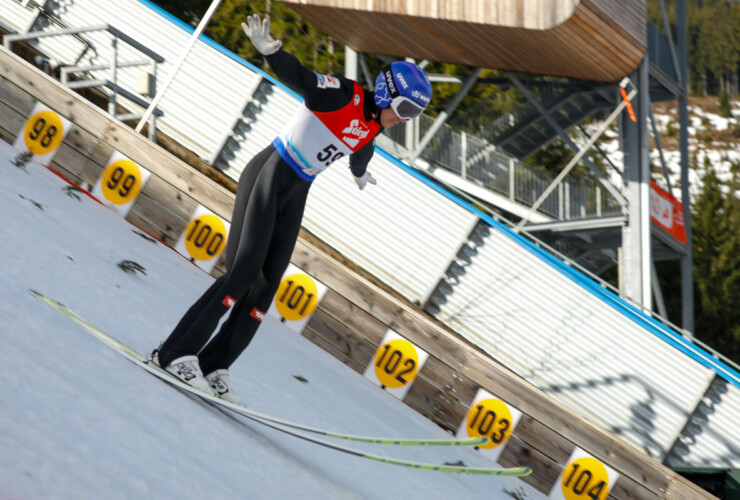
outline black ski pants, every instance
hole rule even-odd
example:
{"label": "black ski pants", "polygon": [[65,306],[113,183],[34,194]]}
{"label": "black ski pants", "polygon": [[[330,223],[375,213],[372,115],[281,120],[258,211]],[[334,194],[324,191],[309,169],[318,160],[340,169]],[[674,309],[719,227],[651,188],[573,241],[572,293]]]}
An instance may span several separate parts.
{"label": "black ski pants", "polygon": [[[261,313],[266,313],[277,291],[283,274],[289,263],[300,228],[307,196],[311,183],[301,179],[270,145],[258,154],[247,164],[240,177],[225,255],[225,271],[189,309],[160,348],[159,359],[161,366],[166,366],[180,356],[197,354],[204,374],[230,366],[249,344],[261,323]],[[220,320],[227,312],[231,312],[216,335],[209,341]]]}

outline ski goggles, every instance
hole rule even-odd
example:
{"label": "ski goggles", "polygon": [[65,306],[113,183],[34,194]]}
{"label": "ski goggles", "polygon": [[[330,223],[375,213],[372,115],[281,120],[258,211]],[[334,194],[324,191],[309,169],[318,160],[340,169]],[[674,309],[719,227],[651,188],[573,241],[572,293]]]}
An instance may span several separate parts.
{"label": "ski goggles", "polygon": [[425,108],[421,106],[409,98],[399,95],[392,99],[390,106],[396,115],[401,119],[406,120],[410,120],[420,115]]}

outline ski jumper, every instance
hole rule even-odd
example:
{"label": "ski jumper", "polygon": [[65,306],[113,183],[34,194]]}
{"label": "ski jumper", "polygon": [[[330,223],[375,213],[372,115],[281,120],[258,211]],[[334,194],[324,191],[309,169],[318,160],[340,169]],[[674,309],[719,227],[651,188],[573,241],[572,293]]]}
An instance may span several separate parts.
{"label": "ski jumper", "polygon": [[[363,90],[358,83],[340,76],[318,75],[303,67],[297,59],[283,50],[265,57],[271,68],[280,79],[305,99],[293,119],[271,144],[255,156],[246,166],[240,176],[225,254],[225,271],[186,312],[159,350],[160,366],[166,366],[178,357],[197,354],[203,373],[229,368],[251,341],[274,297],[297,240],[307,196],[313,179],[335,161],[348,155],[351,173],[359,178],[363,175],[374,152],[373,140],[382,129],[379,123],[380,109],[375,105],[372,92]],[[227,313],[231,313],[217,334],[208,342],[220,319]]]}

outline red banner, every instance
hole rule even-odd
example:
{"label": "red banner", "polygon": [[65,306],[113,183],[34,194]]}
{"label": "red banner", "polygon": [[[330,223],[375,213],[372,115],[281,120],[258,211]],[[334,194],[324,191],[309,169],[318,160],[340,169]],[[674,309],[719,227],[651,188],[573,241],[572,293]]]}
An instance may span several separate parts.
{"label": "red banner", "polygon": [[671,194],[661,189],[654,181],[650,181],[650,210],[651,220],[682,243],[686,244],[687,240],[684,222],[682,204]]}

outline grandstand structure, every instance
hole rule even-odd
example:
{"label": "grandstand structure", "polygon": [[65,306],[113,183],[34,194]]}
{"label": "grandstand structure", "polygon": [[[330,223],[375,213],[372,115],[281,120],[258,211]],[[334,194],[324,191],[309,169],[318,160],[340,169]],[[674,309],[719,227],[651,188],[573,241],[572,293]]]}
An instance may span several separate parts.
{"label": "grandstand structure", "polygon": [[[335,165],[316,181],[306,209],[304,228],[408,301],[415,304],[495,361],[546,395],[651,459],[670,467],[740,468],[740,374],[735,366],[691,339],[690,291],[685,292],[684,331],[652,314],[652,299],[661,295],[653,277],[653,258],[681,258],[690,271],[690,233],[683,243],[650,216],[650,102],[679,98],[685,119],[686,80],[685,33],[676,33],[677,44],[647,23],[643,0],[496,1],[497,9],[463,9],[464,5],[486,6],[490,2],[374,2],[305,0],[285,3],[348,46],[348,75],[363,79],[363,53],[467,64],[472,72],[443,114],[382,137],[370,169],[379,180],[378,188],[357,193],[344,165]],[[95,87],[108,98],[111,121],[134,122],[153,97],[157,80],[170,73],[193,28],[145,0],[0,0],[0,24],[6,49],[25,42],[40,54],[39,63],[48,73],[74,75],[69,88]],[[203,36],[192,50],[158,104],[153,127],[235,179],[246,161],[270,142],[299,106],[299,96],[255,67]],[[539,200],[551,181],[519,163],[558,136],[577,151],[579,147],[569,134],[587,118],[606,115],[622,103],[619,84],[626,76],[639,94],[631,102],[637,122],[624,113],[617,118],[625,162],[617,184],[595,167],[590,151],[582,157],[594,177],[586,183],[565,178],[545,200]],[[493,124],[487,137],[470,137],[445,127],[445,121],[468,89],[478,82],[479,68],[501,69],[524,96],[521,108]],[[614,291],[591,274],[615,264],[620,266],[621,287]],[[197,200],[226,218],[231,217],[222,199]],[[151,202],[161,196],[148,186],[142,195]],[[688,200],[686,171],[681,182],[682,200]],[[481,201],[498,209],[496,214],[480,209]],[[657,179],[669,193],[675,182]],[[684,271],[684,289],[690,290],[690,272]],[[544,75],[563,79],[546,85]],[[4,138],[17,132],[0,126]],[[4,113],[13,106],[2,100]],[[681,122],[683,148],[686,126]],[[516,224],[528,220],[519,232]]]}

